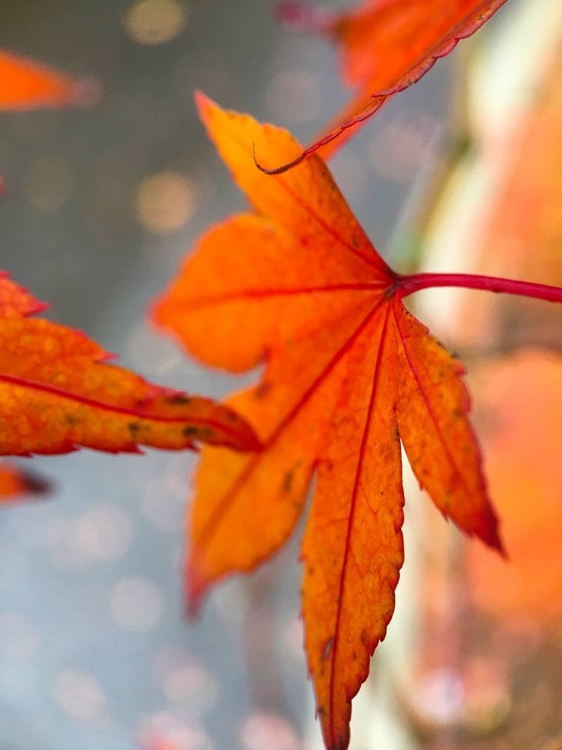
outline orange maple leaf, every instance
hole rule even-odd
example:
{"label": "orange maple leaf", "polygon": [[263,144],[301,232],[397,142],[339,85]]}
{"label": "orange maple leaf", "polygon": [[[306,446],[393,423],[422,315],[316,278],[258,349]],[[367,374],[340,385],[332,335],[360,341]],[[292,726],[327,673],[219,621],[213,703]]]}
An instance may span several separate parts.
{"label": "orange maple leaf", "polygon": [[4,462],[0,463],[0,503],[10,504],[15,502],[19,502],[27,496],[38,496],[43,495],[49,491],[50,487],[50,483],[35,473],[21,470],[20,468]]}
{"label": "orange maple leaf", "polygon": [[66,105],[86,105],[96,100],[100,88],[92,81],[76,80],[51,68],[0,48],[0,110],[22,110],[65,106]]}
{"label": "orange maple leaf", "polygon": [[233,396],[228,403],[256,426],[265,448],[252,456],[204,447],[196,481],[187,576],[191,612],[195,611],[209,586],[230,573],[252,570],[287,541],[304,507],[312,478],[317,477],[302,549],[304,565],[303,602],[307,652],[326,746],[332,750],[348,747],[351,700],[368,674],[369,658],[385,633],[394,608],[394,593],[403,559],[403,500],[400,441],[418,478],[444,516],[452,519],[462,530],[501,550],[496,518],[487,497],[479,450],[467,417],[469,397],[461,379],[463,368],[401,304],[405,282],[386,265],[362,230],[319,157],[313,156],[297,169],[272,179],[252,167],[251,144],[266,158],[291,162],[302,149],[287,132],[233,112],[225,112],[201,95],[197,95],[201,116],[220,154],[256,211],[237,215],[207,233],[177,279],[155,308],[155,321],[172,331],[192,353],[209,364],[239,373],[266,361],[260,384]]}
{"label": "orange maple leaf", "polygon": [[321,147],[324,159],[351,136],[355,128],[376,113],[391,96],[404,90],[421,79],[433,66],[437,60],[449,54],[461,40],[473,34],[505,4],[506,0],[380,0],[365,0],[358,9],[336,13],[308,9],[299,2],[280,3],[279,14],[295,25],[327,34],[340,45],[342,73],[346,82],[359,89],[358,94],[320,138],[311,146],[295,157],[292,163],[271,171],[278,172],[290,168]]}
{"label": "orange maple leaf", "polygon": [[111,452],[138,451],[138,445],[174,450],[194,447],[194,440],[246,449],[256,449],[259,444],[252,429],[230,409],[205,398],[189,397],[185,393],[151,384],[132,372],[104,362],[110,355],[80,332],[46,320],[27,317],[45,306],[4,275],[0,275],[0,455],[50,454],[68,452],[80,446]]}

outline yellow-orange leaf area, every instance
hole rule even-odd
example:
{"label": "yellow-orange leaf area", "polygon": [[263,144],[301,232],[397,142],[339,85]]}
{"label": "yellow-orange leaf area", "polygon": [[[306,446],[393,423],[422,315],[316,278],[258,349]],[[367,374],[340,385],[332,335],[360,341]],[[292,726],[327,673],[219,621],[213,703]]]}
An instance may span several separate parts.
{"label": "yellow-orange leaf area", "polygon": [[0,455],[20,455],[64,453],[81,446],[110,452],[139,451],[138,445],[174,450],[195,447],[195,442],[202,441],[244,449],[256,449],[259,445],[253,430],[230,409],[205,398],[191,397],[183,393],[151,384],[129,371],[105,362],[108,356],[100,347],[80,332],[47,320],[29,317],[45,307],[3,273],[0,277]]}
{"label": "yellow-orange leaf area", "polygon": [[83,106],[93,103],[99,95],[99,87],[95,82],[84,80],[77,80],[44,65],[0,48],[0,110],[22,110],[77,105]]}
{"label": "yellow-orange leaf area", "polygon": [[382,107],[390,97],[416,83],[440,58],[449,54],[459,41],[475,33],[508,0],[387,0],[366,0],[353,10],[336,13],[313,11],[300,2],[284,2],[280,4],[279,14],[297,26],[322,32],[334,39],[340,48],[342,74],[346,82],[357,89],[357,95],[318,140],[303,155],[311,153],[321,147],[324,159],[351,135],[355,127],[366,120]]}
{"label": "yellow-orange leaf area", "polygon": [[323,162],[316,155],[287,174],[270,178],[253,167],[252,142],[267,161],[292,160],[302,147],[284,130],[259,124],[247,116],[223,111],[199,94],[200,114],[218,151],[256,211],[233,216],[204,235],[192,257],[154,310],[156,322],[173,332],[188,350],[209,364],[239,373],[265,361],[265,370],[259,385],[234,395],[228,402],[254,425],[264,445],[262,452],[246,457],[230,451],[204,448],[196,480],[187,575],[191,611],[195,611],[208,587],[228,574],[252,570],[288,539],[302,511],[312,479],[316,477],[314,497],[303,541],[304,582],[302,590],[307,652],[326,746],[332,750],[348,747],[351,700],[368,674],[369,657],[385,633],[394,608],[394,593],[403,559],[403,503],[400,440],[417,476],[443,514],[465,531],[500,549],[496,518],[487,498],[478,448],[466,416],[470,401],[460,377],[464,369],[401,304],[398,279],[374,249],[345,202]]}

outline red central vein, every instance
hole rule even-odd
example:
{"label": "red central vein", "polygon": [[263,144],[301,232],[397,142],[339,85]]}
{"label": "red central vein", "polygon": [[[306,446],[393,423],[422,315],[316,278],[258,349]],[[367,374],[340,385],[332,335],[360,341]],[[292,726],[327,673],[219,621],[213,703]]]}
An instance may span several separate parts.
{"label": "red central vein", "polygon": [[[386,265],[380,256],[376,255],[373,247],[367,237],[366,240],[369,247],[372,251],[372,258],[361,252],[350,243],[346,241],[328,224],[324,220],[322,216],[313,211],[312,207],[303,201],[300,195],[292,190],[281,178],[280,181],[285,188],[286,192],[292,197],[296,204],[300,206],[314,220],[320,225],[323,230],[346,249],[367,264],[375,269],[380,273],[381,269],[375,261],[378,259],[380,263]],[[340,197],[347,209],[343,196]],[[363,230],[357,224],[357,228],[363,233]],[[391,275],[390,268],[387,273]]]}
{"label": "red central vein", "polygon": [[333,676],[340,640],[340,622],[343,605],[343,600],[347,578],[346,571],[350,554],[354,515],[356,510],[362,467],[366,451],[372,414],[374,407],[378,382],[381,370],[383,353],[390,306],[388,304],[382,328],[374,371],[371,391],[362,438],[359,449],[357,468],[351,497],[343,559],[342,563],[338,599],[333,646],[331,656],[330,704],[330,725],[332,738],[335,739],[334,717],[335,687]]}
{"label": "red central vein", "polygon": [[355,283],[324,285],[285,289],[255,289],[235,291],[213,296],[209,296],[202,300],[184,305],[191,310],[196,310],[205,307],[228,302],[247,299],[262,299],[270,297],[305,295],[312,293],[327,293],[343,291],[377,291],[388,287],[388,280],[385,281],[368,283]]}
{"label": "red central vein", "polygon": [[200,546],[213,534],[222,516],[240,488],[255,469],[265,454],[274,444],[306,404],[322,382],[351,348],[361,333],[372,319],[384,300],[381,297],[363,320],[323,369],[317,377],[301,396],[297,402],[289,412],[281,421],[264,445],[260,453],[255,454],[214,510],[200,536]]}
{"label": "red central vein", "polygon": [[396,305],[401,303],[397,302],[393,306],[393,313],[397,328],[404,352],[413,376],[417,384],[423,400],[426,406],[440,443],[441,443],[443,451],[458,480],[467,496],[471,493],[466,484],[464,476],[459,469],[439,427],[439,423],[417,371],[415,364],[412,359],[408,350],[405,337],[396,310]]}
{"label": "red central vein", "polygon": [[50,384],[42,383],[17,376],[12,376],[0,373],[0,381],[23,388],[41,392],[95,409],[117,414],[121,416],[129,416],[146,421],[171,424],[183,424],[187,422],[204,427],[209,427],[233,435],[237,434],[235,430],[230,431],[228,427],[216,421],[199,417],[179,417],[151,415],[137,409],[122,407],[70,392],[64,390]]}
{"label": "red central vein", "polygon": [[[356,249],[352,244],[348,242],[340,235],[328,224],[324,220],[309,204],[303,201],[302,197],[291,189],[285,180],[278,177],[277,181],[284,189],[296,204],[304,210],[309,216],[316,223],[330,236],[337,242],[368,265],[374,268],[380,273],[381,269],[375,261],[379,258],[371,244],[366,237],[366,241],[373,254],[372,258]],[[253,153],[245,142],[233,136],[232,139],[244,153],[253,158]],[[340,197],[346,208],[348,207],[343,198],[344,197]],[[355,221],[358,229],[363,233],[363,231]],[[385,262],[380,259],[381,264]]]}

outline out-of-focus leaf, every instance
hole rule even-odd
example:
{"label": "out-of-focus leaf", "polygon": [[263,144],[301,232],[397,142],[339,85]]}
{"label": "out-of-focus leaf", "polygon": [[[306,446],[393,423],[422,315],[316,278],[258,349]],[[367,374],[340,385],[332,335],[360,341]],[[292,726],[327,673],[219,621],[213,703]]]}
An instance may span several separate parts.
{"label": "out-of-focus leaf", "polygon": [[359,89],[356,97],[314,143],[283,168],[289,168],[320,148],[324,159],[345,142],[359,125],[376,113],[391,96],[404,90],[418,81],[431,69],[437,60],[449,54],[461,40],[473,34],[500,9],[507,0],[375,0],[366,0],[356,9],[332,14],[317,10],[312,11],[300,2],[280,3],[279,14],[288,21],[307,30],[314,30],[329,35],[340,47],[342,74],[347,83]]}
{"label": "out-of-focus leaf", "polygon": [[68,106],[82,106],[92,104],[100,94],[99,85],[91,81],[74,79],[43,64],[15,54],[6,50],[0,49],[0,110],[24,110]]}
{"label": "out-of-focus leaf", "polygon": [[0,503],[12,503],[24,501],[31,496],[41,496],[48,493],[51,486],[49,481],[34,473],[13,465],[6,462],[0,462]]}

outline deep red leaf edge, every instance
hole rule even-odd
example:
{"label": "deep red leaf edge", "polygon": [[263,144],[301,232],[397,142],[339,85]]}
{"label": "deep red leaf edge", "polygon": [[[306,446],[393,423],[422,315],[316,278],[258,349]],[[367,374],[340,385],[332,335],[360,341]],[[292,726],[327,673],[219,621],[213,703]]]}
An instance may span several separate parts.
{"label": "deep red leaf edge", "polygon": [[64,84],[65,94],[55,101],[49,96],[35,98],[31,101],[23,102],[14,106],[0,106],[0,111],[8,111],[23,112],[41,109],[50,109],[64,107],[76,107],[84,109],[89,109],[95,107],[103,96],[103,84],[95,78],[86,77],[75,78],[47,64],[5,48],[0,47],[0,59],[7,58],[12,61],[16,61],[20,66],[28,69],[30,73],[36,72],[41,75],[49,74],[55,77]]}

